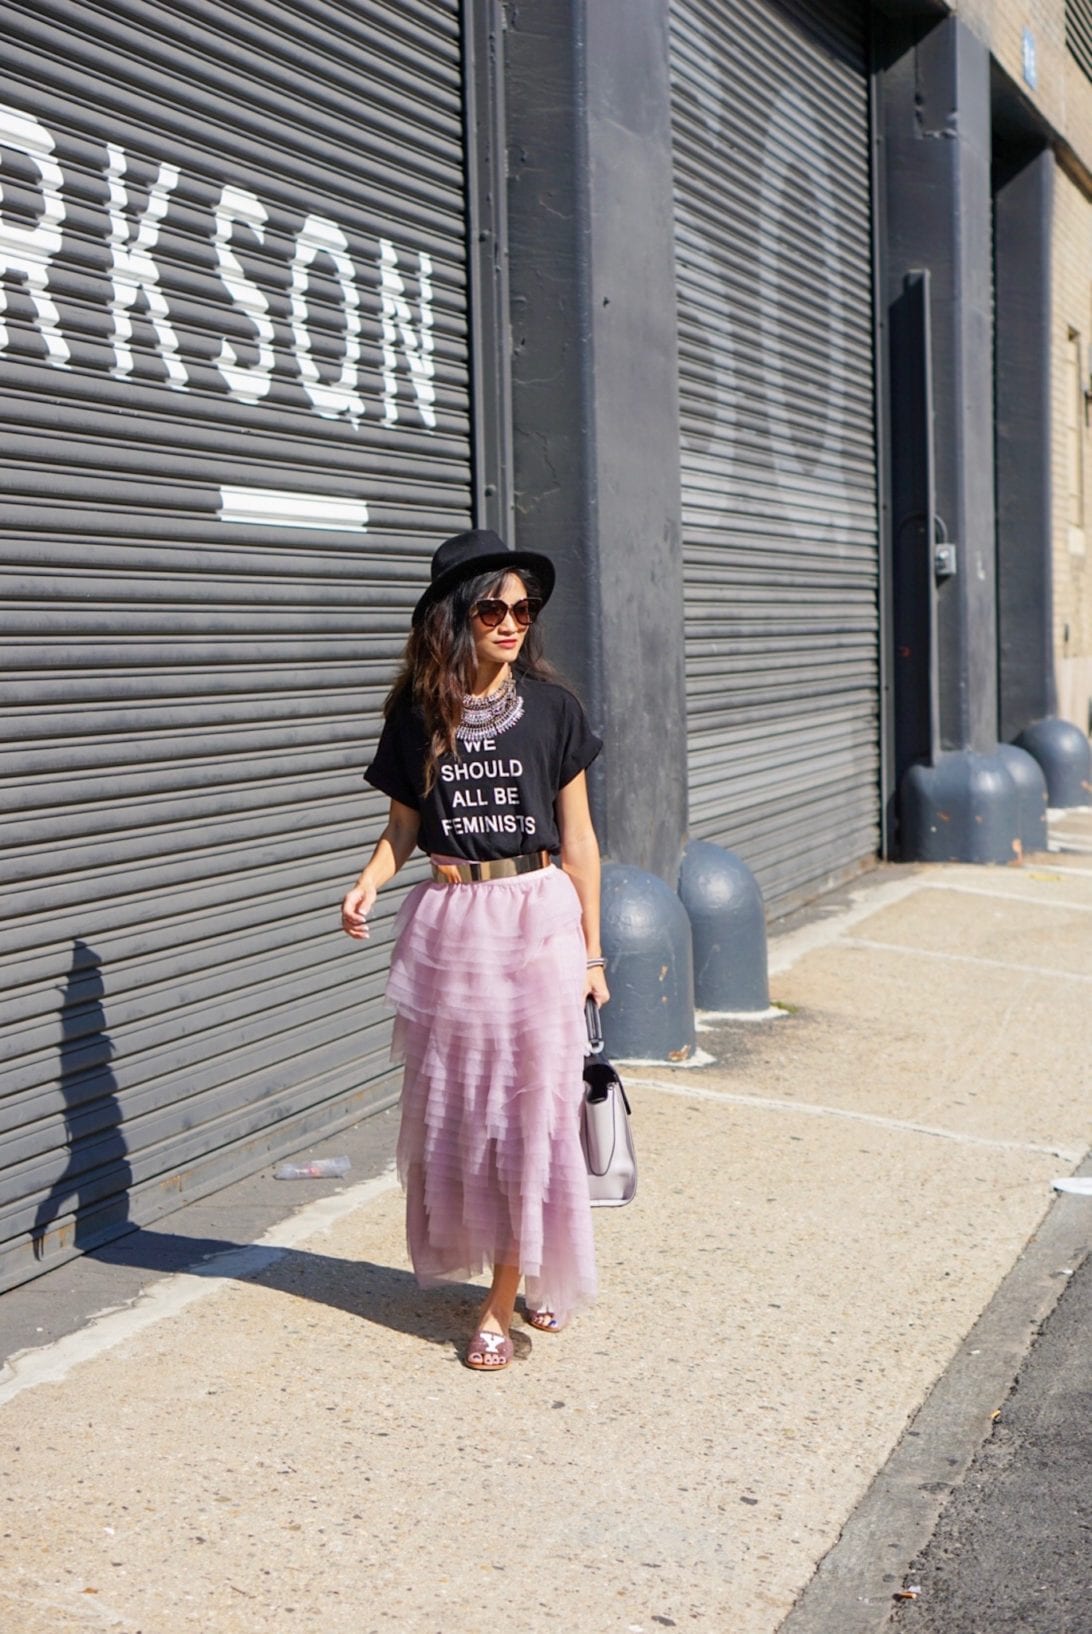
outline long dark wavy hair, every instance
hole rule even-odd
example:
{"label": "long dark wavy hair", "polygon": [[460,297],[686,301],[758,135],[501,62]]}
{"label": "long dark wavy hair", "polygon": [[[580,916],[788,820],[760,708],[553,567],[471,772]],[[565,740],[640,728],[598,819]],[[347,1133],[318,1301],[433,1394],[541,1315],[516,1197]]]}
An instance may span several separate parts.
{"label": "long dark wavy hair", "polygon": [[[438,759],[445,753],[458,754],[456,732],[462,718],[464,696],[472,691],[476,673],[476,658],[469,611],[479,600],[498,596],[509,573],[517,573],[530,599],[541,598],[541,586],[533,574],[522,567],[484,573],[461,581],[452,590],[431,604],[408,638],[395,680],[383,708],[386,719],[401,700],[408,698],[420,708],[430,738],[425,770],[425,790],[429,792],[435,781]],[[566,684],[544,656],[541,633],[537,624],[531,624],[513,668],[516,675],[529,675]]]}

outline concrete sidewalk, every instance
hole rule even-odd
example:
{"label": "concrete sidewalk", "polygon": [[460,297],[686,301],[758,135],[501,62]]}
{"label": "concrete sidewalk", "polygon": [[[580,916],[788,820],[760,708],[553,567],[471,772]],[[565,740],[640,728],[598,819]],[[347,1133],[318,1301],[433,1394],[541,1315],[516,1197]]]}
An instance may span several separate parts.
{"label": "concrete sidewalk", "polygon": [[420,1294],[406,1268],[400,1197],[388,1175],[306,1207],[259,1246],[158,1283],[136,1303],[0,1372],[0,1427],[6,1452],[0,1549],[0,1626],[8,1634],[117,1630],[124,1634],[461,1633],[487,1626],[629,1634],[676,1626],[749,1634],[774,1632],[1052,1203],[1051,1178],[1074,1170],[1088,1148],[1092,929],[1092,819],[1081,813],[1053,830],[1064,850],[1014,868],[876,869],[772,944],[773,993],[786,1015],[768,1023],[711,1022],[700,1036],[711,1066],[630,1068],[642,1183],[633,1208],[596,1216],[603,1292],[597,1309],[559,1338],[519,1329],[517,1365],[498,1378],[481,1378],[458,1365],[473,1292]]}

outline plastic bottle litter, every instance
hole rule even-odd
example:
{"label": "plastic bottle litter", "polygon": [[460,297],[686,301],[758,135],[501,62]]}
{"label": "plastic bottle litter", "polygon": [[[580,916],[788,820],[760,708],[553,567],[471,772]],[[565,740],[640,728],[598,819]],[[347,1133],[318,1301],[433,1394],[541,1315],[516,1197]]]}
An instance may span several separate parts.
{"label": "plastic bottle litter", "polygon": [[348,1173],[351,1167],[351,1162],[348,1156],[335,1157],[310,1160],[302,1163],[283,1162],[274,1171],[274,1178],[280,1180],[312,1179],[341,1177]]}

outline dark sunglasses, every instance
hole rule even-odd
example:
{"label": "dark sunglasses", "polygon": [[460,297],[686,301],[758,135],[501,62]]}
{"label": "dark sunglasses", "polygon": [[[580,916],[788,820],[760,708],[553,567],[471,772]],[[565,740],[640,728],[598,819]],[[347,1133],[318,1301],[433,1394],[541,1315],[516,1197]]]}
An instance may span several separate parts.
{"label": "dark sunglasses", "polygon": [[522,629],[527,629],[535,620],[542,607],[541,600],[534,598],[524,598],[511,605],[499,598],[487,598],[478,601],[470,609],[471,616],[478,618],[487,629],[497,628],[504,620],[508,612],[511,612],[516,623]]}

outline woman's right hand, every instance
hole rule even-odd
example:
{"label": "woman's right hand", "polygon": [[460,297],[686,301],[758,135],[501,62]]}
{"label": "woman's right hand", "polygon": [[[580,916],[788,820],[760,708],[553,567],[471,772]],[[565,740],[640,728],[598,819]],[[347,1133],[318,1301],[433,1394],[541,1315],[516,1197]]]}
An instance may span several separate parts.
{"label": "woman's right hand", "polygon": [[359,881],[347,894],[343,900],[341,912],[341,922],[343,931],[352,938],[358,940],[366,940],[370,936],[366,920],[375,902],[377,895],[377,887],[370,881]]}

